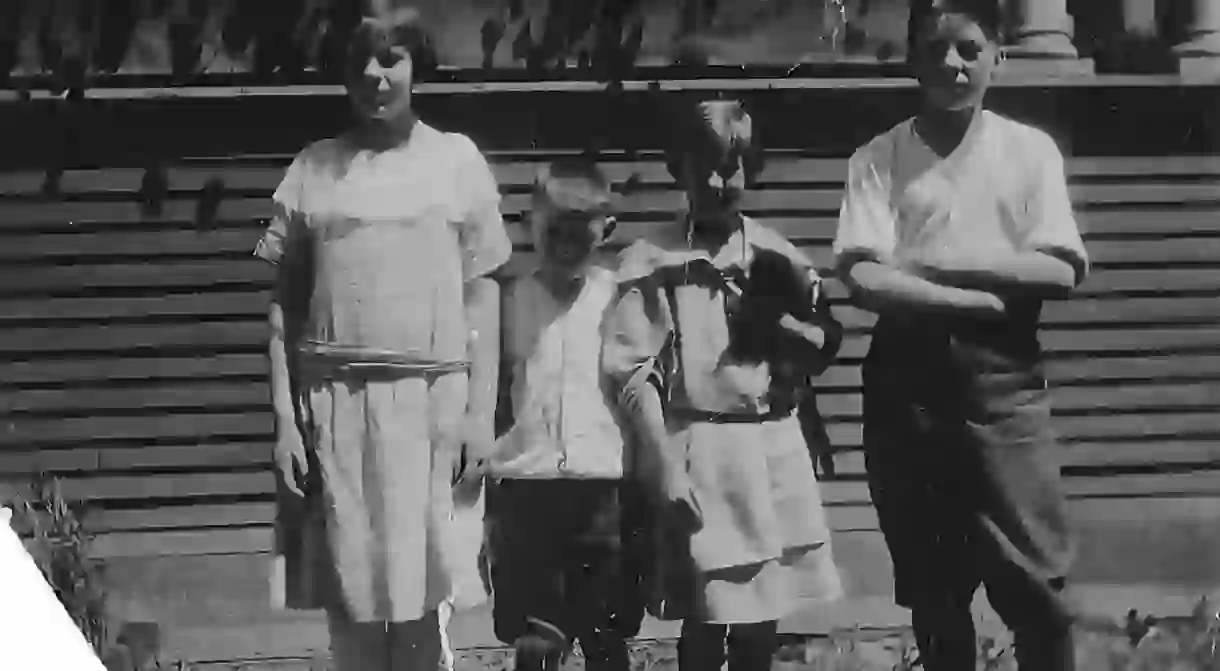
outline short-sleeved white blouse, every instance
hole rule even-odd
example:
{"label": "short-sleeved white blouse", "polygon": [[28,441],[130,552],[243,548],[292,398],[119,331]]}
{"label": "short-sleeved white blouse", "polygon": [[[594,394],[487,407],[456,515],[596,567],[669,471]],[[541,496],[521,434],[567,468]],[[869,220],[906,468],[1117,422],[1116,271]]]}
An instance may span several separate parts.
{"label": "short-sleeved white blouse", "polygon": [[914,130],[913,119],[902,123],[858,149],[849,161],[847,189],[841,208],[834,249],[839,265],[862,258],[900,265],[909,262],[928,262],[948,256],[994,252],[1041,251],[1063,258],[1075,266],[1080,280],[1087,273],[1089,262],[1072,210],[1066,183],[1063,157],[1051,137],[1043,131],[991,112],[985,112],[971,126],[957,149],[943,159],[925,144]]}
{"label": "short-sleeved white blouse", "polygon": [[305,339],[329,344],[386,350],[437,362],[465,359],[467,338],[463,304],[463,282],[489,273],[507,262],[512,250],[499,210],[500,194],[490,167],[474,143],[466,135],[442,132],[419,122],[405,146],[381,153],[357,149],[340,137],[315,143],[296,156],[273,198],[279,211],[255,253],[274,264],[287,258],[307,262],[313,282]]}

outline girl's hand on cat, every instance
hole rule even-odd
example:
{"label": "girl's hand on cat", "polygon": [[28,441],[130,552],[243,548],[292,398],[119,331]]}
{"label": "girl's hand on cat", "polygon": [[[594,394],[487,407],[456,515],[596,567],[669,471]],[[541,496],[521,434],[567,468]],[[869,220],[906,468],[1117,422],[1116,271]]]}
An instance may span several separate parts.
{"label": "girl's hand on cat", "polygon": [[826,333],[821,327],[803,322],[798,319],[790,313],[784,313],[779,320],[779,327],[782,333],[802,339],[820,350],[826,344]]}

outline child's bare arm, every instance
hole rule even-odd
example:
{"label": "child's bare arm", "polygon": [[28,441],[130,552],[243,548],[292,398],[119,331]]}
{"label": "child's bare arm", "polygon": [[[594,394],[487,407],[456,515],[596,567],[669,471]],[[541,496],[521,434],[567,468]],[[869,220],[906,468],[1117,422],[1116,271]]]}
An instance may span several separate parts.
{"label": "child's bare arm", "polygon": [[299,335],[299,324],[302,320],[298,312],[298,302],[291,297],[298,290],[288,277],[288,273],[280,272],[281,278],[267,310],[270,329],[268,352],[270,364],[270,381],[274,412],[283,431],[295,425],[295,403],[293,398],[291,382],[293,375],[289,353],[296,345]]}
{"label": "child's bare arm", "polygon": [[1078,271],[1072,263],[1058,256],[1038,251],[1026,251],[998,257],[984,254],[971,254],[921,265],[913,269],[915,275],[926,280],[943,286],[981,291],[1006,296],[1052,299],[1065,297],[1076,286]]}
{"label": "child's bare arm", "polygon": [[516,421],[512,401],[513,367],[513,331],[515,327],[512,321],[515,298],[515,283],[506,280],[502,290],[501,299],[500,357],[497,396],[494,417],[495,434],[497,438],[507,433]]}
{"label": "child's bare arm", "polygon": [[468,350],[470,362],[469,385],[466,422],[471,423],[467,428],[480,433],[479,440],[467,440],[467,460],[479,461],[486,458],[491,447],[489,440],[494,434],[494,421],[500,374],[500,288],[496,280],[488,276],[468,280],[465,285],[465,308],[470,337]]}
{"label": "child's bare arm", "polygon": [[282,483],[292,493],[303,495],[303,479],[308,470],[305,441],[298,425],[293,382],[297,375],[291,354],[295,349],[308,316],[310,276],[313,270],[306,261],[311,257],[300,252],[299,223],[287,209],[277,205],[277,213],[254,253],[274,266],[276,280],[275,287],[268,309],[269,337],[267,351],[270,365],[269,378],[277,436],[275,456]]}
{"label": "child's bare arm", "polygon": [[859,260],[841,267],[840,276],[849,289],[853,298],[861,308],[880,313],[895,313],[903,315],[932,315],[955,316],[997,317],[1005,313],[1004,302],[996,295],[989,292],[948,286],[915,276],[895,267],[873,260]]}
{"label": "child's bare arm", "polygon": [[484,460],[493,448],[500,367],[501,294],[497,277],[504,274],[513,249],[500,210],[501,195],[495,177],[482,153],[468,137],[456,136],[463,159],[459,180],[467,208],[458,230],[459,243],[462,253],[462,275],[464,282],[464,305],[468,331],[469,387],[463,437],[466,463]]}
{"label": "child's bare arm", "polygon": [[621,411],[631,424],[634,439],[629,447],[633,452],[631,460],[637,471],[646,474],[655,473],[662,457],[665,431],[662,406],[657,388],[661,382],[656,363],[664,343],[663,337],[666,327],[659,312],[660,306],[645,282],[639,282],[622,290],[606,318],[602,361],[604,370]]}
{"label": "child's bare arm", "polygon": [[642,480],[650,494],[663,505],[684,508],[693,525],[698,523],[696,507],[691,497],[684,452],[670,437],[665,421],[664,390],[669,388],[667,364],[677,354],[672,350],[673,321],[663,293],[652,282],[641,281],[625,289],[610,312],[606,324],[606,344],[603,354],[603,364],[616,392],[620,409],[630,426],[633,438],[630,445],[635,478]]}

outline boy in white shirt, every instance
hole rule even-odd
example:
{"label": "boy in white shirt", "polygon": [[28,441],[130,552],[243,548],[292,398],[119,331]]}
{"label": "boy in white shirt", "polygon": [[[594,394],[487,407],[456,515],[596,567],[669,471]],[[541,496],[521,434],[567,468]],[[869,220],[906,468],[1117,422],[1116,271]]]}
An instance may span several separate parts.
{"label": "boy in white shirt", "polygon": [[984,110],[982,100],[999,59],[1001,11],[997,0],[934,1],[912,19],[918,30],[916,66],[925,100],[921,114],[872,140],[853,155],[835,245],[838,269],[858,304],[879,314],[864,368],[864,446],[872,499],[893,560],[896,600],[910,611],[925,670],[975,669],[975,634],[970,604],[980,584],[986,588],[989,602],[1013,631],[1016,657],[1022,671],[1067,671],[1075,667],[1071,632],[1074,610],[1064,593],[1074,545],[1067,520],[1038,333],[1041,302],[1066,296],[1085,276],[1089,261],[1071,210],[1061,154],[1047,133]]}
{"label": "boy in white shirt", "polygon": [[517,281],[505,292],[502,361],[508,395],[500,403],[510,425],[489,463],[489,550],[496,636],[515,646],[517,670],[554,669],[576,640],[590,671],[626,671],[629,663],[625,639],[637,634],[643,615],[643,603],[628,554],[634,496],[624,481],[628,445],[613,397],[608,395],[601,366],[604,315],[617,292],[615,271],[598,264],[598,250],[612,232],[611,191],[605,175],[594,165],[580,160],[554,163],[537,177],[529,223],[541,258],[538,269]]}

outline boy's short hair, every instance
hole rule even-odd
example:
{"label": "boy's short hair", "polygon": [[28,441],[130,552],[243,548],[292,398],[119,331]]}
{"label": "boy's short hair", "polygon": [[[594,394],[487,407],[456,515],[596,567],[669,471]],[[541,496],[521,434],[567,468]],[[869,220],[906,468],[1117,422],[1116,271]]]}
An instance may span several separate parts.
{"label": "boy's short hair", "polygon": [[384,7],[388,3],[368,2],[363,15],[349,34],[345,52],[349,66],[360,66],[352,61],[361,54],[376,53],[376,47],[385,45],[402,47],[408,51],[412,62],[413,81],[417,83],[427,80],[435,74],[439,66],[439,58],[433,37],[423,24],[418,10],[408,7]]}
{"label": "boy's short hair", "polygon": [[924,0],[920,2],[911,3],[911,13],[910,20],[917,33],[925,29],[927,22],[936,20],[947,14],[960,14],[968,17],[978,24],[989,40],[999,41],[1003,32],[1004,20],[1004,10],[1000,0]]}
{"label": "boy's short hair", "polygon": [[534,204],[563,212],[583,214],[594,216],[609,216],[613,214],[613,194],[610,182],[602,169],[594,162],[584,159],[561,159],[551,163],[539,170],[534,183],[532,195]]}
{"label": "boy's short hair", "polygon": [[761,145],[752,117],[739,100],[713,98],[715,99],[680,99],[672,111],[666,151],[667,168],[675,179],[680,179],[679,171],[686,157],[711,151],[717,151],[729,156],[734,155],[741,158],[747,184],[751,184],[761,171],[763,159]]}

